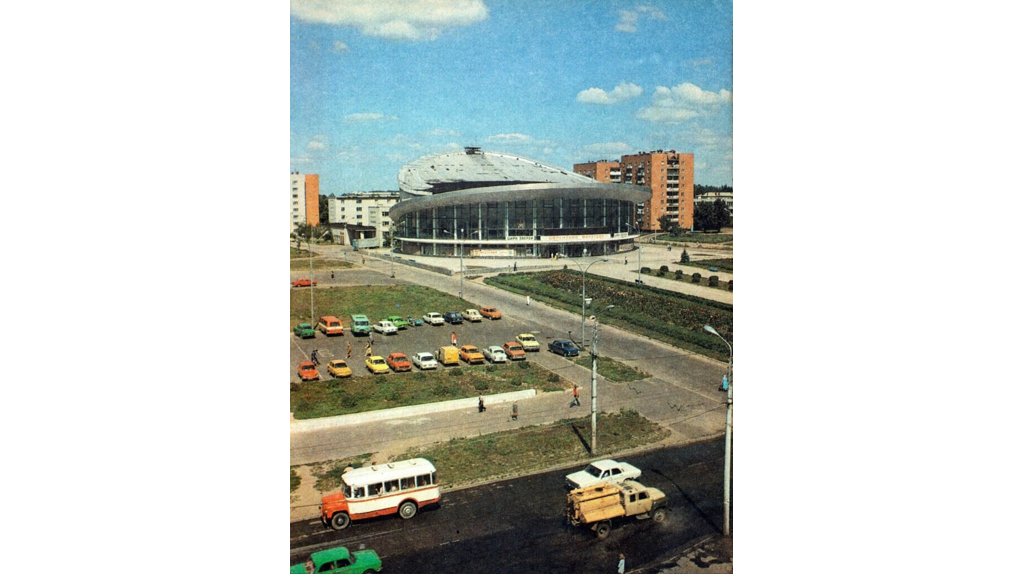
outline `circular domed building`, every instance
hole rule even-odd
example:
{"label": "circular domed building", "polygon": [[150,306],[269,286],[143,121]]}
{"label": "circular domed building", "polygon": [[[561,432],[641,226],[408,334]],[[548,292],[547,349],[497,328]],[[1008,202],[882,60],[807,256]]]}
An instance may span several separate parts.
{"label": "circular domed building", "polygon": [[457,256],[462,252],[465,256],[514,258],[564,256],[603,255],[632,249],[637,232],[635,225],[636,205],[651,199],[651,188],[627,184],[600,183],[587,177],[514,155],[484,151],[469,146],[463,151],[434,154],[421,157],[404,166],[399,173],[400,201],[390,208],[389,214],[394,223],[393,233],[401,252],[412,255]]}

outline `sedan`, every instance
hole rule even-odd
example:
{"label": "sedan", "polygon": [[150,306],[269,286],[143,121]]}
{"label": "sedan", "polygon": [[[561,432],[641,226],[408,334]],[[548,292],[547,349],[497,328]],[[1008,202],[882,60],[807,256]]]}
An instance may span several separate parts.
{"label": "sedan", "polygon": [[387,363],[383,357],[374,355],[366,359],[365,364],[368,370],[373,374],[383,374],[389,372],[389,368]]}
{"label": "sedan", "polygon": [[396,372],[412,371],[412,364],[408,359],[405,354],[396,352],[388,355],[386,359],[386,362],[390,368]]}
{"label": "sedan", "polygon": [[459,355],[462,360],[470,364],[479,363],[484,363],[485,361],[484,355],[474,346],[470,345],[465,345],[459,349]]}
{"label": "sedan", "polygon": [[437,326],[439,325],[443,325],[445,321],[444,317],[440,313],[432,312],[423,316],[423,321],[428,324]]}
{"label": "sedan", "polygon": [[468,309],[462,313],[462,314],[465,319],[471,322],[478,322],[482,321],[483,317],[476,309]]}
{"label": "sedan", "polygon": [[392,322],[388,321],[381,321],[373,325],[373,330],[381,333],[386,335],[391,334],[395,334],[398,330]]}
{"label": "sedan", "polygon": [[485,317],[492,320],[499,319],[503,316],[497,308],[493,307],[484,307],[480,309],[480,314]]}
{"label": "sedan", "polygon": [[315,380],[319,380],[319,374],[314,363],[310,361],[306,361],[299,364],[297,370],[299,378],[303,381]]}
{"label": "sedan", "polygon": [[454,325],[455,324],[461,324],[463,321],[463,317],[459,312],[455,311],[449,311],[444,313],[443,317],[444,321]]}
{"label": "sedan", "polygon": [[306,278],[300,278],[292,282],[293,287],[306,287],[315,286],[317,281]]}
{"label": "sedan", "polygon": [[315,338],[316,332],[313,328],[310,323],[301,323],[296,325],[293,331],[295,335],[303,339],[310,338]]}
{"label": "sedan", "polygon": [[349,552],[346,547],[336,547],[312,553],[309,560],[302,564],[291,565],[290,574],[305,574],[314,572],[318,574],[363,574],[382,570],[382,563],[378,555],[375,551],[368,549]]}
{"label": "sedan", "polygon": [[388,316],[386,320],[390,322],[398,329],[406,329],[408,326],[408,321],[400,316],[396,315],[391,315],[393,316]]}
{"label": "sedan", "polygon": [[538,352],[540,349],[540,344],[532,334],[524,333],[517,335],[516,339],[523,347],[526,352]]}
{"label": "sedan", "polygon": [[554,353],[567,357],[575,357],[579,355],[579,349],[569,340],[558,339],[550,342],[548,345],[549,350]]}
{"label": "sedan", "polygon": [[351,368],[347,365],[346,361],[341,359],[330,360],[327,368],[328,372],[335,378],[342,378],[351,376],[352,374]]}
{"label": "sedan", "polygon": [[509,359],[513,361],[526,359],[526,353],[522,345],[514,341],[505,342],[502,347]]}
{"label": "sedan", "polygon": [[434,355],[428,352],[421,352],[413,355],[412,360],[413,364],[422,370],[438,369],[438,363],[434,357]]}
{"label": "sedan", "polygon": [[508,357],[502,347],[498,346],[489,346],[484,349],[483,353],[486,359],[493,363],[504,363],[508,361]]}

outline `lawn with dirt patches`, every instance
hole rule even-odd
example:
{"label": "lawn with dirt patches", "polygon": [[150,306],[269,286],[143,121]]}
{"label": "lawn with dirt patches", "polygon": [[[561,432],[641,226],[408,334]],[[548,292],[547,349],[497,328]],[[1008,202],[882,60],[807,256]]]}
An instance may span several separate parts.
{"label": "lawn with dirt patches", "polygon": [[[354,314],[366,314],[372,322],[391,315],[411,316],[418,317],[428,312],[444,312],[445,310],[475,308],[475,305],[463,299],[426,287],[415,285],[378,285],[374,286],[320,287],[315,290],[314,303],[316,316],[332,315],[344,320]],[[297,323],[309,321],[309,293],[305,290],[293,289],[291,293],[290,306],[290,331]]]}
{"label": "lawn with dirt patches", "polygon": [[[328,269],[339,270],[353,268],[355,265],[347,261],[334,259],[319,259],[314,257],[312,261],[313,270],[330,270]],[[290,260],[290,269],[294,271],[310,270],[310,260],[307,258],[299,258]]]}
{"label": "lawn with dirt patches", "polygon": [[[585,444],[589,442],[591,434],[589,416],[576,419],[566,419],[553,424],[533,426],[471,438],[453,439],[446,443],[425,447],[415,447],[396,458],[403,459],[422,457],[434,463],[443,484],[451,486],[521,475],[574,461],[584,461],[592,457]],[[609,453],[658,442],[669,435],[669,431],[631,410],[623,410],[617,413],[601,413],[598,417],[598,426],[600,453]]]}
{"label": "lawn with dirt patches", "polygon": [[697,233],[690,233],[679,236],[671,235],[659,235],[656,240],[660,240],[682,243],[727,243],[733,241],[733,234]]}
{"label": "lawn with dirt patches", "polygon": [[290,491],[293,492],[300,486],[301,482],[301,477],[299,477],[294,467],[290,469]]}
{"label": "lawn with dirt patches", "polygon": [[341,484],[341,477],[345,469],[349,467],[355,468],[359,468],[371,460],[371,454],[362,454],[357,456],[320,462],[309,465],[310,473],[316,480],[315,487],[318,491],[323,492],[335,490],[339,488]]}
{"label": "lawn with dirt patches", "polygon": [[293,384],[291,394],[291,409],[295,419],[300,420],[347,414],[473,397],[483,394],[494,394],[532,389],[538,392],[559,391],[572,387],[567,380],[537,364],[527,361],[521,361],[516,363],[474,366],[464,366],[428,371],[397,373],[368,377],[354,377]]}
{"label": "lawn with dirt patches", "polygon": [[[292,247],[290,250],[290,258],[293,259],[301,257],[308,260],[309,256],[309,251],[305,249],[299,249]],[[314,259],[320,256],[314,252],[312,256]]]}
{"label": "lawn with dirt patches", "polygon": [[[711,325],[728,340],[732,339],[732,305],[698,297],[625,281],[591,275],[587,280],[587,296],[593,297],[592,308],[596,309],[615,304],[614,308],[602,314],[602,322],[672,344],[680,348],[725,361],[729,359],[729,349],[719,338],[703,330],[703,325]],[[522,295],[529,294],[535,300],[575,313],[579,312],[582,275],[576,270],[564,270],[529,273],[502,274],[484,279],[485,283]]]}
{"label": "lawn with dirt patches", "polygon": [[[626,364],[604,356],[599,356],[597,362],[598,374],[603,377],[610,383],[617,383],[637,381],[651,376],[650,374],[632,367]],[[575,363],[588,369],[592,369],[592,360],[590,356],[582,354],[574,359]]]}

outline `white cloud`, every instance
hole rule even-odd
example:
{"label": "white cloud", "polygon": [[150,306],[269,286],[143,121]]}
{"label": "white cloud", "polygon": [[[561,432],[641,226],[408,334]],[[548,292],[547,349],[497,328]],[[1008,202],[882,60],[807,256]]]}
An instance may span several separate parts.
{"label": "white cloud", "polygon": [[657,123],[680,123],[692,118],[708,113],[709,109],[732,102],[732,93],[724,88],[718,92],[706,91],[691,83],[684,82],[672,88],[658,86],[653,94],[650,107],[640,108],[635,117]]}
{"label": "white cloud", "polygon": [[625,82],[620,82],[611,92],[607,92],[603,89],[594,87],[579,92],[576,98],[578,102],[583,103],[609,105],[617,103],[640,96],[643,92],[642,88],[634,84]]}
{"label": "white cloud", "polygon": [[346,123],[353,123],[370,122],[382,120],[395,120],[399,118],[392,116],[387,116],[383,114],[374,112],[368,113],[356,113],[345,116],[342,121]]}
{"label": "white cloud", "polygon": [[485,138],[485,142],[508,145],[518,145],[540,147],[557,147],[558,145],[556,141],[535,138],[529,135],[518,133],[500,133]]}
{"label": "white cloud", "polygon": [[349,51],[348,45],[344,42],[339,40],[335,40],[333,44],[334,51],[338,53],[343,53]]}
{"label": "white cloud", "polygon": [[633,150],[633,147],[623,142],[607,142],[605,143],[597,143],[584,146],[584,150],[589,153],[595,155],[609,156],[626,154]]}
{"label": "white cloud", "polygon": [[305,157],[293,157],[289,159],[292,164],[303,164],[312,162],[311,158]]}
{"label": "white cloud", "polygon": [[488,18],[488,9],[482,0],[389,0],[385,2],[378,0],[291,0],[291,12],[296,18],[308,22],[353,27],[366,35],[393,40],[431,40],[436,38],[447,28],[470,25]]}
{"label": "white cloud", "polygon": [[437,128],[424,133],[427,135],[436,136],[442,136],[459,137],[460,133],[454,130],[448,130]]}
{"label": "white cloud", "polygon": [[314,140],[308,144],[307,149],[311,150],[318,149],[323,149],[326,145],[320,141]]}
{"label": "white cloud", "polygon": [[462,149],[462,146],[454,142],[450,142],[441,147],[443,148],[441,149],[450,149],[455,150]]}
{"label": "white cloud", "polygon": [[615,29],[622,32],[633,33],[637,31],[637,26],[641,16],[650,20],[667,20],[668,18],[661,10],[655,7],[647,5],[640,5],[634,10],[618,10],[619,20],[615,25]]}

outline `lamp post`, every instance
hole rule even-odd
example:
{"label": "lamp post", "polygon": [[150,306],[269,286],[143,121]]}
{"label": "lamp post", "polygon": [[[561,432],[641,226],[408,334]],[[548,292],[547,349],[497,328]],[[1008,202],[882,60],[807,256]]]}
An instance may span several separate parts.
{"label": "lamp post", "polygon": [[711,325],[705,325],[704,330],[719,337],[728,346],[730,353],[727,380],[727,407],[724,469],[724,506],[723,533],[726,537],[730,535],[730,494],[731,472],[731,451],[733,396],[733,382],[732,378],[733,362],[733,348]]}
{"label": "lamp post", "polygon": [[591,375],[591,397],[592,401],[591,408],[591,423],[592,427],[591,446],[591,455],[595,454],[597,450],[597,380],[598,334],[598,326],[597,317],[606,311],[615,307],[613,304],[605,307],[602,311],[591,317],[594,324],[594,332],[593,343],[591,349],[592,364]]}
{"label": "lamp post", "polygon": [[587,302],[586,301],[586,274],[591,266],[600,262],[609,262],[608,258],[597,260],[592,262],[584,269],[580,263],[571,258],[567,258],[579,267],[582,273],[583,282],[582,291],[581,316],[581,347],[585,346],[585,311]]}

